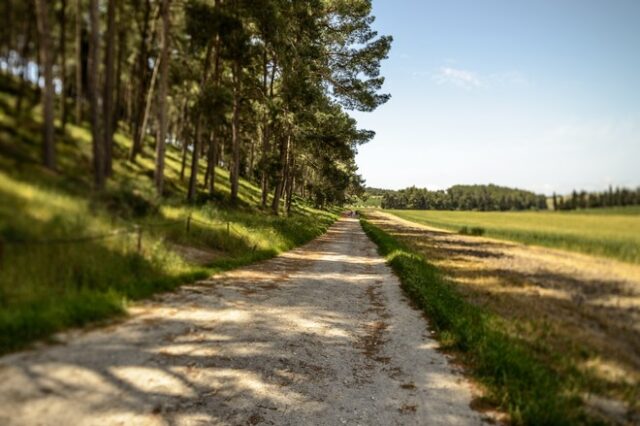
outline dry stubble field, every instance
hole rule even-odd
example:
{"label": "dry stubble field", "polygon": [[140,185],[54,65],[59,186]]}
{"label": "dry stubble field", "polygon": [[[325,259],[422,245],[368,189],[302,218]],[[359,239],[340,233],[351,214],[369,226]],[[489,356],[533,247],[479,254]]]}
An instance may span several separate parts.
{"label": "dry stubble field", "polygon": [[575,392],[585,400],[587,407],[621,423],[640,421],[638,401],[640,397],[640,266],[600,257],[479,237],[461,235],[414,223],[383,212],[371,210],[366,214],[371,222],[423,254],[428,261],[437,266],[468,300],[495,314],[503,329],[522,340],[534,355],[558,371],[559,377],[572,379]]}

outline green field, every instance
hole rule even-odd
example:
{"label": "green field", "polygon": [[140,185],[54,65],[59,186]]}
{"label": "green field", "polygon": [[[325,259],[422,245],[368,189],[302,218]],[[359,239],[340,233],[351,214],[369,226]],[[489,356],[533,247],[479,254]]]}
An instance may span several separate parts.
{"label": "green field", "polygon": [[464,228],[482,228],[486,236],[525,243],[569,250],[612,258],[632,263],[640,264],[640,207],[628,207],[626,208],[598,209],[566,212],[532,212],[499,212],[387,210],[397,216],[410,221],[458,232]]}

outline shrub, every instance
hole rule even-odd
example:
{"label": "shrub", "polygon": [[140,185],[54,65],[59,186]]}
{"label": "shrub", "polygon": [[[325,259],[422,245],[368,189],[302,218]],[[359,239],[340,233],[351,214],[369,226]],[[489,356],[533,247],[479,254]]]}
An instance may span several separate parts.
{"label": "shrub", "polygon": [[153,202],[143,196],[139,190],[132,190],[129,188],[122,187],[107,191],[99,197],[99,202],[105,206],[108,212],[115,216],[118,216],[126,219],[139,218],[151,215],[157,214],[159,210],[158,206]]}
{"label": "shrub", "polygon": [[484,235],[485,231],[485,229],[481,227],[470,227],[464,226],[459,230],[459,234],[463,235],[467,235],[478,236]]}

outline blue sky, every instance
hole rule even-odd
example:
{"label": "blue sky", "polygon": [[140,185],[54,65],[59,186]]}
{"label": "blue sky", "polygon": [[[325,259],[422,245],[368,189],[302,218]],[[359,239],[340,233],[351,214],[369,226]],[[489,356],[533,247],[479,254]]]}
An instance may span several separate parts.
{"label": "blue sky", "polygon": [[529,189],[542,193],[569,192],[574,188],[591,190],[604,189],[609,185],[640,186],[640,0],[374,0],[375,30],[395,37],[392,50],[381,71],[386,78],[385,91],[391,93],[392,99],[373,113],[353,113],[361,127],[376,131],[376,139],[361,147],[356,161],[369,186],[397,189],[412,185],[437,189],[460,183],[493,183]]}

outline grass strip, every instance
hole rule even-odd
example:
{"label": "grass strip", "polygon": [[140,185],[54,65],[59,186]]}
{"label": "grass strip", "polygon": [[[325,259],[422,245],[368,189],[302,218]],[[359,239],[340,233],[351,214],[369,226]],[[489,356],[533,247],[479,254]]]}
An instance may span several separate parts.
{"label": "grass strip", "polygon": [[487,388],[487,400],[510,414],[512,424],[523,425],[560,425],[583,424],[589,421],[583,415],[579,398],[571,397],[552,369],[542,363],[529,354],[522,343],[502,332],[495,317],[488,312],[467,302],[451,283],[447,281],[436,267],[428,262],[421,256],[367,220],[362,218],[361,223],[367,235],[378,245],[380,254],[386,257],[388,263],[400,278],[404,290],[427,315],[438,339],[445,349],[455,350],[469,368],[474,377]]}

